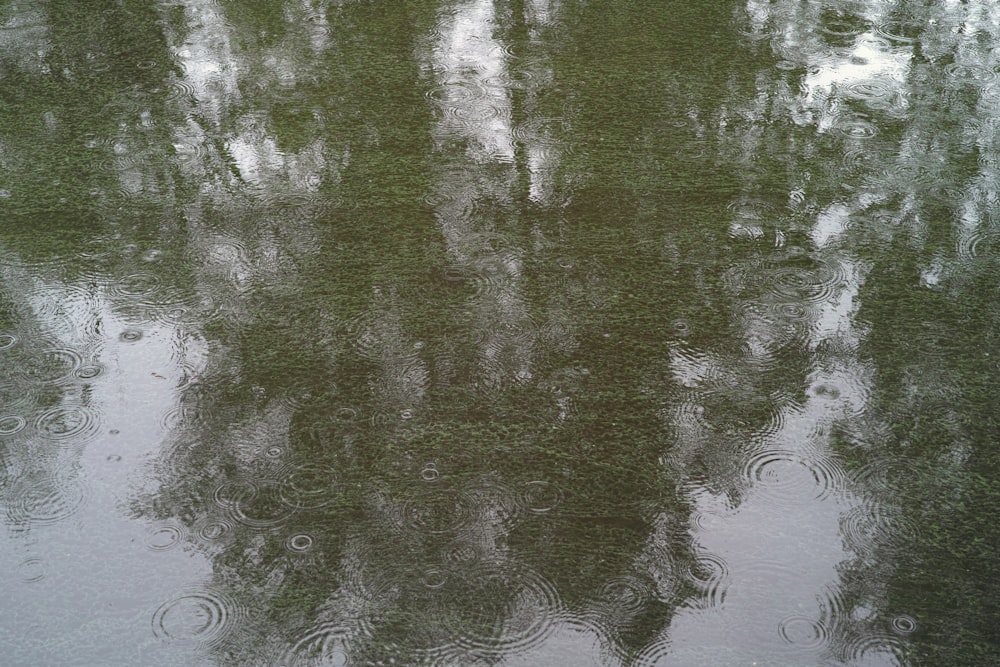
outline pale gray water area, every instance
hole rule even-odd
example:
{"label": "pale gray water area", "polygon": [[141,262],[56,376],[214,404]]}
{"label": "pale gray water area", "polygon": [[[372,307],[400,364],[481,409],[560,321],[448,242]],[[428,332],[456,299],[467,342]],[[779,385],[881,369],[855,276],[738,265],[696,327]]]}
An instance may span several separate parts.
{"label": "pale gray water area", "polygon": [[0,2],[0,572],[0,661],[3,665],[980,666],[1000,664],[1000,344],[1000,5],[986,0],[947,1],[287,0],[54,1]]}

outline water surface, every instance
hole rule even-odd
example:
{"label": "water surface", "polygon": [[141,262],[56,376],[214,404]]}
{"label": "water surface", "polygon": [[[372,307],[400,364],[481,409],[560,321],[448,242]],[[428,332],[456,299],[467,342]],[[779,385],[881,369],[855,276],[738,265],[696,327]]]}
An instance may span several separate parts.
{"label": "water surface", "polygon": [[617,1],[527,0],[0,2],[0,524],[0,647],[5,665],[989,665],[1000,659],[998,391],[1000,387],[1000,9],[992,2]]}

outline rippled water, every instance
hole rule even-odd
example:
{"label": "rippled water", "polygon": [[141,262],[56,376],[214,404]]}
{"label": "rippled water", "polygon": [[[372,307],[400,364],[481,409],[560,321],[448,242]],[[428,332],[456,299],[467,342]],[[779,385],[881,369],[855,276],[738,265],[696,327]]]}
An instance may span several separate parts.
{"label": "rippled water", "polygon": [[181,1],[92,5],[27,1],[0,8],[0,566],[0,663],[12,665],[958,665],[998,665],[1000,461],[996,447],[1000,385],[1000,9],[992,2],[723,1],[578,3],[549,0],[419,0],[405,3]]}

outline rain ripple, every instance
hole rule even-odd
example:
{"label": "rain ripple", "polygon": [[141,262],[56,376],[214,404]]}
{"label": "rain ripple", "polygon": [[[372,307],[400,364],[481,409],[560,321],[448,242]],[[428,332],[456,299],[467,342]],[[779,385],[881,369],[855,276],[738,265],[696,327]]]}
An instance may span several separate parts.
{"label": "rain ripple", "polygon": [[[343,203],[337,198],[330,196],[323,196],[310,192],[291,192],[275,193],[267,189],[260,196],[260,207],[268,212],[272,216],[283,221],[287,224],[297,221],[310,221],[323,218],[328,212]],[[321,179],[314,175],[308,178],[307,182],[315,186],[319,186]]]}
{"label": "rain ripple", "polygon": [[835,132],[849,139],[868,139],[874,137],[879,133],[879,129],[875,124],[863,117],[858,115],[837,117],[832,125]]}
{"label": "rain ripple", "polygon": [[906,500],[907,492],[904,482],[917,476],[932,475],[933,471],[926,469],[927,465],[915,460],[901,460],[887,457],[874,459],[853,472],[852,477],[853,486],[856,493],[873,496],[877,498],[882,497]]}
{"label": "rain ripple", "polygon": [[75,373],[76,377],[83,380],[88,380],[96,378],[103,373],[104,367],[98,364],[88,364],[77,369]]}
{"label": "rain ripple", "polygon": [[147,548],[153,551],[163,551],[171,549],[183,541],[186,534],[184,528],[176,524],[170,523],[151,528],[147,533],[144,542]]}
{"label": "rain ripple", "polygon": [[447,84],[432,91],[428,98],[435,101],[444,114],[444,121],[447,125],[468,131],[491,125],[499,120],[509,121],[511,112],[506,97],[471,83]]}
{"label": "rain ripple", "polygon": [[402,503],[402,518],[404,526],[418,533],[440,535],[459,532],[474,521],[475,513],[472,499],[464,493],[438,487],[430,487],[426,490],[418,492]]}
{"label": "rain ripple", "polygon": [[914,542],[920,532],[916,523],[898,511],[874,501],[868,501],[856,506],[842,516],[840,520],[840,527],[845,546],[859,556],[864,558],[876,556],[881,549],[898,549]]}
{"label": "rain ripple", "polygon": [[784,619],[779,623],[778,632],[783,641],[798,648],[811,649],[817,649],[826,645],[829,640],[829,630],[818,620],[799,615],[794,615]]}
{"label": "rain ripple", "polygon": [[185,428],[189,428],[198,423],[201,417],[200,411],[196,406],[189,403],[184,403],[168,410],[160,418],[159,423],[160,427],[164,432],[169,433],[176,429]]}
{"label": "rain ripple", "polygon": [[50,525],[62,521],[76,513],[86,504],[91,492],[89,486],[79,479],[50,474],[40,474],[21,478],[13,482],[8,493],[7,506],[7,514],[12,523]]}
{"label": "rain ripple", "polygon": [[880,108],[893,99],[897,90],[897,85],[891,80],[872,78],[854,82],[846,87],[847,97],[863,101],[876,108]]}
{"label": "rain ripple", "polygon": [[901,614],[894,617],[890,620],[890,629],[898,635],[905,636],[909,635],[916,631],[917,627],[917,620],[910,616],[905,614]]}
{"label": "rain ripple", "polygon": [[219,644],[233,628],[241,623],[245,614],[244,609],[228,596],[220,592],[208,589],[202,589],[182,593],[162,604],[154,613],[152,619],[152,631],[157,638],[166,641],[176,641],[193,642],[203,646],[211,646]]}
{"label": "rain ripple", "polygon": [[166,98],[168,102],[175,103],[179,103],[183,106],[193,105],[195,103],[197,92],[194,84],[188,80],[171,75],[167,83],[167,91]]}
{"label": "rain ripple", "polygon": [[822,32],[837,37],[853,37],[859,35],[868,29],[868,23],[862,18],[841,13],[833,14],[832,13],[824,18],[823,23]]}
{"label": "rain ripple", "polygon": [[336,499],[337,484],[336,479],[336,472],[333,468],[317,464],[306,464],[291,470],[281,481],[281,497],[286,504],[296,509],[312,509],[322,507],[331,503]]}
{"label": "rain ripple", "polygon": [[192,260],[205,262],[206,264],[223,265],[245,265],[248,261],[248,251],[244,242],[236,238],[225,236],[216,236],[204,240],[192,249],[189,256]]}
{"label": "rain ripple", "polygon": [[237,522],[251,528],[262,529],[272,529],[282,526],[292,515],[294,508],[285,503],[282,494],[284,490],[282,486],[272,482],[262,482],[251,486],[243,487],[230,497],[229,508],[232,518]]}
{"label": "rain ripple", "polygon": [[696,590],[700,592],[701,597],[694,601],[694,608],[709,609],[719,607],[724,603],[730,576],[728,565],[723,558],[714,554],[702,553],[695,558],[686,572],[686,579],[695,586]]}
{"label": "rain ripple", "polygon": [[44,578],[47,572],[47,565],[44,559],[37,557],[30,557],[25,559],[19,564],[18,569],[21,580],[26,583],[33,583],[39,581]]}
{"label": "rain ripple", "polygon": [[120,332],[119,338],[122,342],[131,343],[137,342],[143,338],[143,331],[139,329],[130,328]]}
{"label": "rain ripple", "polygon": [[876,32],[892,42],[903,44],[909,44],[915,42],[921,37],[925,26],[920,22],[915,19],[898,19],[885,22],[877,26]]}
{"label": "rain ripple", "polygon": [[48,349],[35,357],[30,365],[21,369],[21,375],[30,380],[43,384],[59,384],[74,378],[76,371],[84,364],[81,357],[74,349],[61,347]]}
{"label": "rain ripple", "polygon": [[294,414],[306,408],[317,406],[326,398],[337,392],[337,387],[332,383],[316,386],[303,381],[301,382],[294,382],[276,397],[275,404],[289,414]]}
{"label": "rain ripple", "polygon": [[226,519],[221,519],[212,517],[196,527],[196,533],[199,538],[209,543],[216,543],[231,535],[233,530],[233,523]]}
{"label": "rain ripple", "polygon": [[524,483],[521,488],[520,501],[525,510],[533,514],[542,514],[550,512],[562,502],[563,495],[561,489],[553,483],[543,480],[537,480]]}
{"label": "rain ripple", "polygon": [[488,93],[483,87],[467,81],[459,82],[446,82],[431,88],[425,93],[425,97],[430,101],[442,107],[446,107],[453,104],[473,103],[486,97]]}
{"label": "rain ripple", "polygon": [[36,419],[34,423],[35,429],[41,437],[51,440],[60,441],[67,441],[71,440],[82,442],[97,436],[101,426],[101,414],[93,408],[82,405],[71,405],[54,407],[42,412]]}
{"label": "rain ripple", "polygon": [[[22,383],[15,383],[8,385],[0,384],[0,405],[2,405],[4,410],[11,413],[28,412],[36,407],[40,392],[40,388]],[[9,427],[14,429],[14,422],[10,422]]]}
{"label": "rain ripple", "polygon": [[630,616],[637,614],[654,598],[652,588],[648,581],[632,575],[623,575],[611,579],[602,586],[599,596],[598,608],[601,619],[614,623],[624,614]]}
{"label": "rain ripple", "polygon": [[26,424],[26,420],[24,418],[17,415],[8,415],[6,416],[0,417],[0,437],[12,435],[22,431]]}
{"label": "rain ripple", "polygon": [[764,449],[753,454],[744,465],[743,475],[753,488],[762,490],[769,499],[783,506],[796,506],[804,499],[824,500],[841,491],[846,486],[842,469],[835,459],[813,451],[807,455],[796,451],[777,449]]}
{"label": "rain ripple", "polygon": [[1000,257],[1000,232],[994,229],[986,227],[979,227],[961,236],[957,244],[957,254],[960,259],[973,259],[979,257]]}
{"label": "rain ripple", "polygon": [[850,664],[873,664],[902,665],[909,664],[906,647],[901,639],[892,635],[883,633],[872,633],[851,638],[840,648],[846,661]]}
{"label": "rain ripple", "polygon": [[738,33],[744,37],[752,41],[761,41],[779,36],[781,33],[781,29],[767,22],[756,20],[745,12],[739,12],[735,22]]}
{"label": "rain ripple", "polygon": [[954,85],[973,85],[982,89],[997,79],[998,73],[989,67],[985,65],[974,63],[951,63],[943,68],[947,83]]}
{"label": "rain ripple", "polygon": [[768,304],[770,315],[779,322],[811,322],[814,316],[814,309],[810,304],[796,301],[789,302],[785,301]]}
{"label": "rain ripple", "polygon": [[521,513],[521,507],[515,494],[503,483],[493,480],[485,480],[463,489],[462,496],[467,499],[470,513],[470,526],[487,526],[500,527],[512,525]]}
{"label": "rain ripple", "polygon": [[440,474],[435,463],[431,462],[423,467],[420,472],[420,476],[423,481],[430,483],[436,482],[440,478]]}
{"label": "rain ripple", "polygon": [[350,665],[351,643],[357,632],[346,625],[338,622],[321,623],[316,629],[310,629],[304,636],[297,640],[289,650],[285,652],[278,664],[290,666],[295,665],[319,665],[340,667]]}
{"label": "rain ripple", "polygon": [[[802,590],[802,586],[809,586],[802,571],[793,565],[775,560],[752,559],[741,563],[739,569],[740,574],[739,579],[742,593],[756,599],[772,599],[776,590]],[[831,624],[833,616],[843,605],[833,590],[825,588],[819,600],[821,610],[820,619],[827,627]]]}
{"label": "rain ripple", "polygon": [[[847,285],[848,279],[842,265],[832,259],[816,262],[811,266],[780,266],[766,271],[765,278],[768,290],[771,297],[784,302],[791,300],[813,303],[825,301],[831,298],[837,289]],[[800,319],[806,319],[807,314],[803,313]]]}
{"label": "rain ripple", "polygon": [[519,252],[515,250],[502,249],[495,251],[489,251],[473,261],[473,268],[477,294],[496,296],[494,297],[506,296],[506,292],[510,289],[511,283],[521,272],[521,260]]}
{"label": "rain ripple", "polygon": [[461,588],[468,598],[477,602],[470,613],[450,619],[452,635],[457,637],[457,645],[480,656],[496,658],[512,653],[525,651],[543,642],[554,628],[555,622],[561,617],[564,606],[553,583],[537,572],[524,566],[507,563],[492,563],[473,568],[462,577]]}
{"label": "rain ripple", "polygon": [[160,286],[160,278],[156,274],[150,273],[135,273],[123,277],[111,284],[108,290],[109,295],[117,297],[132,298],[151,294],[158,290]]}
{"label": "rain ripple", "polygon": [[296,554],[300,554],[307,553],[312,550],[314,542],[314,538],[307,534],[302,533],[292,535],[287,538],[284,543],[285,549],[291,553]]}

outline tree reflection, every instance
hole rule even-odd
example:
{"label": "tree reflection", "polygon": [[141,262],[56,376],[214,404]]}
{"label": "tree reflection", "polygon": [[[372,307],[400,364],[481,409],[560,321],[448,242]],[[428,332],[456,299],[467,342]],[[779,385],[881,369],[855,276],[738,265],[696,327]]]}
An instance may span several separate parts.
{"label": "tree reflection", "polygon": [[[558,129],[535,122],[545,87],[535,83],[510,96],[511,81],[543,77],[544,52],[512,71],[508,51],[541,48],[504,42],[493,3],[472,2],[430,14],[400,10],[376,19],[367,7],[342,8],[324,24],[332,35],[352,24],[351,36],[331,41],[321,56],[338,62],[317,86],[353,92],[329,107],[300,85],[313,61],[296,64],[283,50],[282,71],[288,82],[273,116],[227,143],[240,179],[188,214],[201,242],[222,219],[240,254],[225,257],[225,276],[206,266],[199,279],[215,301],[242,304],[208,334],[224,343],[208,360],[200,382],[182,397],[198,418],[180,422],[169,454],[158,464],[160,487],[137,509],[160,520],[172,517],[188,525],[194,544],[213,558],[216,588],[230,591],[239,607],[259,614],[212,650],[235,661],[265,655],[308,661],[500,660],[505,654],[532,648],[570,620],[624,660],[654,642],[678,603],[688,595],[686,514],[657,460],[667,441],[656,409],[662,378],[614,305],[633,286],[592,258],[564,255],[556,239],[546,239],[563,201],[551,177],[558,171]],[[261,219],[280,209],[283,185],[266,171],[290,145],[318,147],[313,165],[328,164],[339,140],[336,179],[322,173],[315,197],[337,202],[320,219],[306,209],[299,227],[281,224],[281,233],[310,239],[285,273],[262,274],[253,249],[261,240]],[[300,127],[294,139],[276,113],[301,104],[324,123]],[[264,209],[246,213],[253,238],[240,234],[233,192],[259,199]],[[378,72],[402,77],[398,83],[371,80],[371,61],[381,47],[396,53]],[[412,58],[426,60],[428,96],[399,97],[419,79]],[[414,23],[433,38],[413,48],[394,27]],[[403,148],[428,141],[437,148],[425,162]],[[188,173],[202,179],[210,172],[195,164]],[[584,316],[595,308],[611,319]],[[392,106],[378,101],[392,91]]]}
{"label": "tree reflection", "polygon": [[[912,3],[798,2],[573,4],[533,0],[396,3],[191,2],[153,5],[6,7],[4,57],[2,164],[0,255],[0,351],[17,373],[1,381],[2,492],[7,519],[16,528],[62,522],[87,489],[79,462],[88,448],[109,446],[110,382],[93,379],[114,364],[122,406],[168,435],[130,509],[210,562],[212,579],[194,593],[179,593],[152,612],[152,634],[231,663],[486,664],[549,658],[564,643],[611,664],[743,657],[771,661],[981,663],[996,647],[992,509],[997,507],[994,454],[996,214],[997,9],[983,2],[912,7]],[[35,233],[42,217],[60,233]]]}
{"label": "tree reflection", "polygon": [[[984,552],[974,547],[955,552],[962,531],[980,523],[970,515],[997,505],[984,479],[994,464],[984,427],[988,402],[979,391],[990,384],[982,360],[996,310],[982,281],[994,269],[991,258],[969,251],[969,238],[989,238],[996,198],[981,185],[993,180],[991,150],[982,135],[997,107],[990,88],[996,58],[983,44],[995,38],[995,8],[985,3],[917,8],[903,2],[868,5],[846,2],[812,6],[789,3],[748,3],[741,19],[750,39],[767,37],[779,69],[789,71],[791,86],[772,78],[758,108],[782,109],[773,128],[754,127],[757,134],[778,136],[768,146],[796,145],[786,170],[801,176],[788,187],[790,200],[811,227],[812,257],[834,257],[854,288],[840,325],[821,315],[814,324],[836,335],[837,345],[817,347],[863,383],[860,410],[833,423],[831,443],[852,470],[860,505],[842,515],[841,528],[850,556],[840,565],[842,616],[831,620],[834,656],[846,661],[884,657],[921,664],[983,659],[997,648],[985,620],[994,614],[995,593],[930,565],[958,557],[975,580],[993,567]],[[942,616],[958,613],[964,621],[940,625]],[[799,165],[805,155],[825,156]]]}

